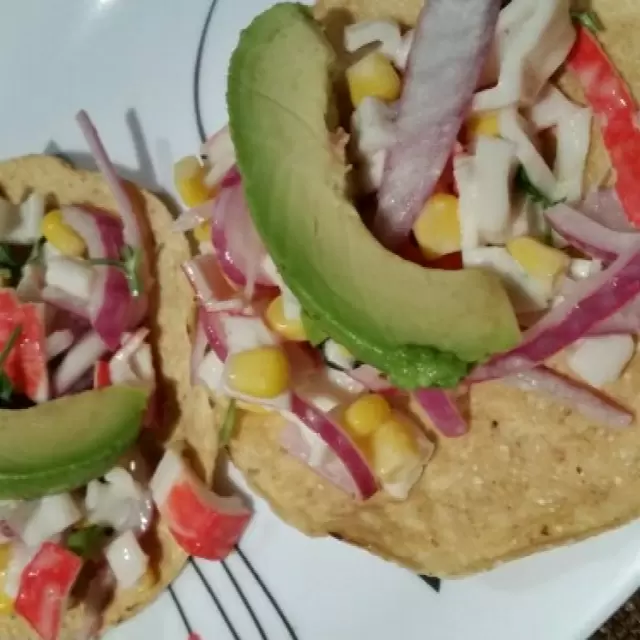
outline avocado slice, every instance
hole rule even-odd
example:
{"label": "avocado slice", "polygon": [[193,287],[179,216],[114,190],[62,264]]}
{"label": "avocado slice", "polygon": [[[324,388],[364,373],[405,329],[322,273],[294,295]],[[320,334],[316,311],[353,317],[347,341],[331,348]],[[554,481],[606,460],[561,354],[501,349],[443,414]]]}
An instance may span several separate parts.
{"label": "avocado slice", "polygon": [[22,410],[0,410],[0,499],[29,499],[76,489],[99,477],[112,468],[122,454],[136,441],[147,404],[149,391],[143,387],[123,386],[112,386],[65,397]]}
{"label": "avocado slice", "polygon": [[409,262],[386,250],[370,233],[347,196],[346,165],[330,146],[330,114],[337,112],[331,87],[335,69],[335,54],[320,28],[304,5],[283,2],[264,12],[243,32],[230,64],[227,97],[231,133],[248,203],[255,226],[280,273],[314,323],[360,359],[379,368],[403,389],[421,386],[454,386],[473,363],[514,346],[519,341],[519,329],[511,304],[498,278],[482,270],[443,271],[427,269]]}

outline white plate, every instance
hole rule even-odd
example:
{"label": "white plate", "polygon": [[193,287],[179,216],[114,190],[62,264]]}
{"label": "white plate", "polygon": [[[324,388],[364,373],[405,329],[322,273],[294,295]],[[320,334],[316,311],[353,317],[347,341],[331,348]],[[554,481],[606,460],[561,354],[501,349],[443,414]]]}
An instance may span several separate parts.
{"label": "white plate", "polygon": [[[584,543],[517,562],[473,579],[443,582],[440,595],[412,574],[333,540],[309,540],[278,521],[259,503],[258,513],[242,545],[303,640],[402,639],[460,640],[470,638],[501,640],[562,640],[586,638],[636,587],[640,573],[640,523]],[[198,140],[193,114],[192,72],[198,38],[210,0],[159,3],[155,0],[69,0],[65,2],[20,1],[11,4],[11,15],[0,21],[0,83],[4,93],[0,105],[1,157],[43,151],[51,141],[63,151],[84,153],[85,149],[73,116],[80,107],[90,111],[111,153],[119,164],[136,170],[143,184],[170,186],[171,159],[197,150]],[[272,3],[267,0],[219,0],[207,39],[202,72],[202,104],[206,131],[211,132],[223,124],[226,65],[239,33],[252,16]],[[232,637],[192,567],[175,582],[175,591],[190,621],[203,640],[220,640]],[[109,640],[141,638],[185,640],[187,633],[169,593],[138,617],[108,635]],[[234,621],[243,640],[259,637],[221,565],[202,563],[204,573]],[[268,637],[280,640],[288,636],[236,555],[228,563],[262,620]],[[140,163],[126,115],[132,109],[149,151]]]}

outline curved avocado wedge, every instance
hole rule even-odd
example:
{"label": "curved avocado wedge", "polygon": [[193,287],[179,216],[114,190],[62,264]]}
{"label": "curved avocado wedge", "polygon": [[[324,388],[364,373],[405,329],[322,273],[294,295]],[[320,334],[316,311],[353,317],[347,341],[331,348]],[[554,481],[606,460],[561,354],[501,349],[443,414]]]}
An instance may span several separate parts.
{"label": "curved avocado wedge", "polygon": [[336,56],[318,25],[306,7],[284,2],[262,13],[242,34],[230,63],[227,96],[231,133],[250,211],[260,236],[282,276],[311,318],[359,359],[377,366],[405,389],[420,386],[454,386],[469,368],[469,364],[516,345],[520,332],[511,304],[498,278],[482,270],[443,271],[426,269],[404,260],[383,248],[370,233],[346,195],[346,166],[331,145],[327,120],[334,109],[331,82]]}
{"label": "curved avocado wedge", "polygon": [[112,386],[58,399],[23,410],[0,410],[0,499],[29,499],[76,489],[107,472],[136,440],[147,405],[149,391],[143,387],[123,386]]}

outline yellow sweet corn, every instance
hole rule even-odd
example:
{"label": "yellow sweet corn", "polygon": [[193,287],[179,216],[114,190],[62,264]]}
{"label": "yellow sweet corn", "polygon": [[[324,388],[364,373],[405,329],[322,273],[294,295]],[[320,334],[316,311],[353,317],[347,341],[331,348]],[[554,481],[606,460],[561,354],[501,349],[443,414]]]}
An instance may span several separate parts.
{"label": "yellow sweet corn", "polygon": [[228,371],[228,383],[231,388],[240,393],[258,398],[270,399],[278,396],[288,388],[290,379],[289,363],[285,354],[279,347],[267,346],[232,354],[227,361]]}
{"label": "yellow sweet corn", "polygon": [[308,339],[302,322],[300,318],[292,320],[287,318],[284,313],[284,303],[281,295],[271,301],[266,310],[265,317],[267,322],[271,329],[287,340],[294,341],[304,341]]}
{"label": "yellow sweet corn", "polygon": [[500,137],[500,130],[498,113],[494,111],[485,112],[474,114],[467,119],[466,127],[469,138],[474,138],[481,135],[492,137]]}
{"label": "yellow sweet corn", "polygon": [[185,205],[189,207],[194,207],[202,203],[211,198],[212,194],[211,190],[205,183],[206,170],[200,163],[197,157],[193,156],[187,156],[178,161],[174,166],[174,183],[180,197]]}
{"label": "yellow sweet corn", "polygon": [[531,237],[523,236],[510,240],[507,244],[507,250],[511,255],[531,277],[552,290],[560,276],[565,274],[570,264],[570,257],[558,249],[550,247]]}
{"label": "yellow sweet corn", "polygon": [[414,236],[422,252],[427,259],[434,259],[460,250],[461,236],[458,209],[458,198],[452,195],[439,193],[434,195],[428,200],[413,227]]}
{"label": "yellow sweet corn", "polygon": [[195,240],[200,243],[205,242],[211,241],[211,222],[206,221],[201,223],[201,224],[194,228],[193,233]]}
{"label": "yellow sweet corn", "polygon": [[83,256],[86,251],[86,245],[83,239],[74,229],[64,222],[61,211],[56,209],[49,212],[43,217],[41,224],[41,234],[51,245],[65,256],[78,258]]}
{"label": "yellow sweet corn", "polygon": [[0,614],[7,615],[12,614],[14,606],[13,601],[8,594],[4,593],[4,586],[6,578],[6,573],[11,556],[11,544],[2,544],[0,547]]}
{"label": "yellow sweet corn", "polygon": [[356,108],[365,97],[375,97],[387,102],[396,101],[400,96],[402,86],[400,78],[392,64],[384,55],[378,52],[372,52],[364,57],[347,69],[346,74],[350,95],[353,104]]}
{"label": "yellow sweet corn", "polygon": [[420,455],[418,445],[410,419],[399,412],[394,411],[389,419],[373,432],[370,439],[370,460],[377,477],[384,482],[393,482],[394,478],[408,465],[415,464]]}
{"label": "yellow sweet corn", "polygon": [[391,417],[391,407],[385,398],[377,394],[367,394],[359,398],[349,405],[345,411],[344,418],[346,429],[354,438],[362,438],[370,436],[381,424]]}

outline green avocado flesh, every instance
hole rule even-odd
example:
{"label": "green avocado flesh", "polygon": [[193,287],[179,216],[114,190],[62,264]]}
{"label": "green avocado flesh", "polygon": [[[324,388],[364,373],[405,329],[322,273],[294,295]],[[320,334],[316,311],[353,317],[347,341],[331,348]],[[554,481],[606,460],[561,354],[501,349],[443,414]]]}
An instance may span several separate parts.
{"label": "green avocado flesh", "polygon": [[0,499],[29,499],[76,489],[107,472],[136,440],[147,405],[148,391],[142,387],[112,386],[58,399],[23,410],[0,410]]}
{"label": "green avocado flesh", "polygon": [[285,2],[265,11],[243,33],[231,60],[227,94],[230,128],[249,208],[258,231],[280,273],[314,323],[359,358],[387,373],[395,384],[407,389],[423,386],[454,386],[468,371],[470,364],[516,345],[520,331],[511,305],[498,277],[481,270],[444,271],[427,269],[409,262],[384,249],[370,233],[346,195],[347,167],[331,147],[327,120],[333,109],[332,82],[335,53],[305,6]]}

